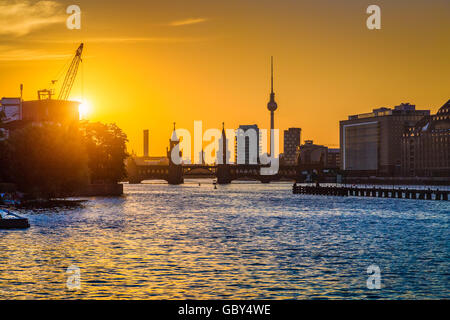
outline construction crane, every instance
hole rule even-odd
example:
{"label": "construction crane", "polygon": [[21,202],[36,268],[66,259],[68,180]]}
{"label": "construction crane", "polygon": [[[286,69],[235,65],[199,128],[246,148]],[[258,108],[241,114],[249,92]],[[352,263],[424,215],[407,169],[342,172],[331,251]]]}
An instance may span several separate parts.
{"label": "construction crane", "polygon": [[[66,74],[60,91],[58,97],[59,100],[67,100],[75,80],[79,65],[82,61],[81,57],[83,49],[83,43],[81,43],[77,50],[73,59]],[[52,95],[54,95],[53,89],[38,90],[38,96],[39,100],[47,99],[51,99]],[[52,80],[52,86],[58,81],[56,80]]]}
{"label": "construction crane", "polygon": [[66,75],[60,92],[58,98],[60,100],[67,100],[69,96],[71,90],[77,73],[78,67],[81,61],[82,61],[81,57],[83,49],[83,43],[81,43],[77,50],[73,59]]}

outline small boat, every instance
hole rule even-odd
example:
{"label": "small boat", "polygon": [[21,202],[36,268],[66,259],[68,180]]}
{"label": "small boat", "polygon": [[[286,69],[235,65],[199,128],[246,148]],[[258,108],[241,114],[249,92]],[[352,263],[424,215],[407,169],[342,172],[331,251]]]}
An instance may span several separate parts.
{"label": "small boat", "polygon": [[[25,229],[30,227],[30,225],[28,219],[26,218],[21,217],[5,209],[0,209],[0,229]],[[2,217],[1,212],[2,212],[6,213],[5,217]],[[6,218],[6,217],[11,216],[15,218]]]}

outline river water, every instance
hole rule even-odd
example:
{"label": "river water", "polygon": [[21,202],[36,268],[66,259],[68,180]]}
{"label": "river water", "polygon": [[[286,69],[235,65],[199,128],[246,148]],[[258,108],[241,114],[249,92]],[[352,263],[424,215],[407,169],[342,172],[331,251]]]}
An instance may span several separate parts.
{"label": "river water", "polygon": [[[82,208],[53,210],[25,211],[20,213],[29,218],[31,226],[28,230],[0,230],[0,298],[31,299],[132,299],[309,299],[313,298],[344,299],[372,298],[377,299],[405,299],[450,298],[450,243],[449,228],[450,202],[400,199],[292,195],[291,184],[235,183],[213,189],[212,180],[191,180],[179,186],[156,183],[124,186],[125,194],[122,198],[89,198]],[[381,288],[369,290],[367,286],[367,268],[372,265],[379,267]],[[67,279],[75,275],[66,272],[69,266],[79,268],[80,288],[67,286]]]}

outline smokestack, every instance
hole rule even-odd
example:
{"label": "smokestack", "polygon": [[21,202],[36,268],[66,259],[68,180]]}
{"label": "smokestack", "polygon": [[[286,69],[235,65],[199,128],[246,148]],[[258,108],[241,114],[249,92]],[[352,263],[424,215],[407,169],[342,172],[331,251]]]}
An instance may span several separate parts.
{"label": "smokestack", "polygon": [[143,133],[143,139],[144,137],[143,143],[144,143],[143,147],[143,151],[144,157],[149,157],[149,130],[144,130]]}
{"label": "smokestack", "polygon": [[20,100],[19,115],[19,119],[21,120],[23,119],[22,114],[23,116],[23,103],[22,105],[23,97],[23,84],[20,84]]}

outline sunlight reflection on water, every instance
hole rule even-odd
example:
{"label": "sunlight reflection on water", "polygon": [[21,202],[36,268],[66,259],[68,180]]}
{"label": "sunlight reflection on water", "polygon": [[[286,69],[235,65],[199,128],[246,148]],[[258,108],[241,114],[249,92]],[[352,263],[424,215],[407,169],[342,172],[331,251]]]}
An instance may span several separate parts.
{"label": "sunlight reflection on water", "polygon": [[[20,212],[30,219],[31,228],[24,231],[0,231],[0,298],[63,298],[214,299],[231,298],[235,299],[376,298],[450,298],[449,267],[450,263],[448,226],[450,207],[449,202],[399,199],[386,199],[292,195],[290,184],[258,184],[236,183],[214,189],[210,180],[194,180],[178,187],[157,183],[125,186],[125,196],[121,198],[91,198],[84,207],[72,210]],[[76,264],[81,270],[81,289],[76,292],[66,289],[66,268]],[[368,290],[366,268],[372,264],[381,266],[382,290]]]}

